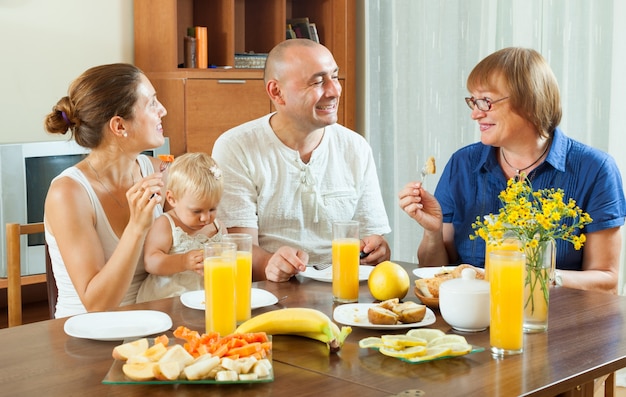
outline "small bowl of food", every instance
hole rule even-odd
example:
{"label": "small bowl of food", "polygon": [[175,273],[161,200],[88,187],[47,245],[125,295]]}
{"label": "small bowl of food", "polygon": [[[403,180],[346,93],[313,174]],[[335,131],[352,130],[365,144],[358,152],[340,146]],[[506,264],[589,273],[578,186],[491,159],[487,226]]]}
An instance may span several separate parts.
{"label": "small bowl of food", "polygon": [[443,282],[461,277],[462,271],[467,268],[472,269],[476,272],[476,279],[484,279],[484,274],[483,270],[468,264],[463,264],[453,267],[444,267],[432,277],[425,277],[416,279],[414,291],[415,294],[423,304],[432,309],[440,309],[440,286]]}
{"label": "small bowl of food", "polygon": [[439,309],[439,297],[434,297],[426,290],[423,291],[428,294],[428,296],[423,293],[421,288],[418,286],[417,279],[416,281],[416,285],[414,289],[414,293],[421,302],[423,304],[432,309]]}

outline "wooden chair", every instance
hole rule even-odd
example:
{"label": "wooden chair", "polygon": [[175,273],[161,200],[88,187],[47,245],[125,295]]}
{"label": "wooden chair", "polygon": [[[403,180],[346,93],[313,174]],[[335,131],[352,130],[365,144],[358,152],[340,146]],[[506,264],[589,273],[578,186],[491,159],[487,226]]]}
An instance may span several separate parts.
{"label": "wooden chair", "polygon": [[46,281],[50,314],[50,318],[54,318],[54,313],[56,304],[57,294],[56,284],[52,272],[51,263],[46,245],[45,249],[46,265],[46,274],[25,276],[21,276],[21,235],[44,233],[44,224],[41,222],[29,224],[7,223],[6,228],[7,281],[8,325],[10,327],[22,324],[22,293],[21,289],[22,285],[33,284]]}

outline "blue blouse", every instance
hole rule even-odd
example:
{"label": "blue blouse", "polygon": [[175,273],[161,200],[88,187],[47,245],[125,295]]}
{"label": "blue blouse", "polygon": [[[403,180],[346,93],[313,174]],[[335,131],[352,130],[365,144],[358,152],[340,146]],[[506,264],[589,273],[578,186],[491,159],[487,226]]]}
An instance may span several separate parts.
{"label": "blue blouse", "polygon": [[[552,145],[545,161],[528,175],[535,190],[547,188],[562,188],[566,199],[573,198],[581,209],[589,214],[593,221],[582,230],[586,233],[623,226],[626,213],[626,205],[620,172],[613,158],[606,153],[581,143],[566,136],[558,127],[554,133]],[[496,148],[478,142],[457,150],[446,165],[436,189],[435,194],[443,210],[443,223],[453,223],[455,245],[459,255],[459,263],[467,263],[484,267],[485,242],[481,239],[470,240],[469,236],[474,233],[471,225],[478,218],[491,213],[497,214],[501,205],[497,195],[506,188],[507,179],[498,163]],[[584,248],[576,251],[572,244],[561,240],[557,240],[557,268],[567,270],[582,270],[582,255]]]}

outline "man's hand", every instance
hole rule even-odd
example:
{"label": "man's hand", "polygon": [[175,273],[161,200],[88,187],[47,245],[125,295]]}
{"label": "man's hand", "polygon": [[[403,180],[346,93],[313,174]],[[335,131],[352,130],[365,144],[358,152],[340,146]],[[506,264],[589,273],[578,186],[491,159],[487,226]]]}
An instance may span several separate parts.
{"label": "man's hand", "polygon": [[362,253],[362,257],[359,263],[364,264],[375,265],[384,261],[390,260],[390,249],[386,240],[380,235],[371,235],[361,239],[361,245],[360,249]]}
{"label": "man's hand", "polygon": [[309,259],[309,255],[305,251],[287,246],[283,246],[278,249],[270,258],[265,269],[265,274],[268,281],[281,282],[288,281],[293,276],[301,271],[305,271]]}

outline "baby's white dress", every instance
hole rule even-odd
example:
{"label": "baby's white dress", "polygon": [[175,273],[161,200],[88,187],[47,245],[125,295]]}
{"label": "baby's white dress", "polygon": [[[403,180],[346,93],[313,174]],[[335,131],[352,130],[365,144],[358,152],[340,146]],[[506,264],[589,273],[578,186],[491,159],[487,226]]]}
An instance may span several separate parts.
{"label": "baby's white dress", "polygon": [[[204,288],[204,282],[203,277],[194,271],[187,270],[168,276],[162,276],[149,274],[139,289],[137,297],[137,303],[142,302],[176,296],[179,296],[187,291],[200,290]],[[169,221],[172,231],[172,246],[168,254],[175,254],[184,253],[194,250],[203,250],[203,244],[210,241],[215,242],[222,242],[222,229],[216,220],[214,224],[218,232],[212,238],[202,234],[191,236],[176,225],[169,214],[163,213]]]}

